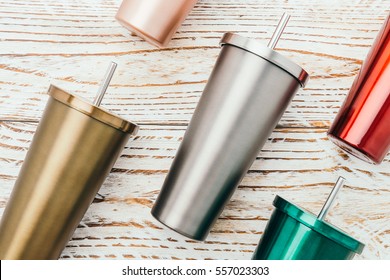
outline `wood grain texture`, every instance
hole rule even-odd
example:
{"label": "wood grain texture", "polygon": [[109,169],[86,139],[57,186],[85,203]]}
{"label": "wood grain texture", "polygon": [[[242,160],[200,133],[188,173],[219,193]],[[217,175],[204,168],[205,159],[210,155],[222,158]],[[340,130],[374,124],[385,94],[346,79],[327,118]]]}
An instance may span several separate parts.
{"label": "wood grain texture", "polygon": [[[104,108],[142,125],[139,134],[129,142],[100,191],[106,197],[105,201],[92,204],[61,258],[69,259],[250,259],[272,211],[272,199],[277,194],[315,213],[319,211],[338,175],[346,177],[348,182],[328,217],[329,221],[365,243],[366,247],[359,259],[390,259],[390,155],[378,166],[369,165],[344,153],[327,139],[326,131],[339,108],[390,7],[388,1],[312,1],[200,0],[167,49],[158,50],[137,37],[131,35],[115,21],[114,16],[121,1],[60,1],[48,0],[8,1],[0,0],[0,216],[3,212],[47,99],[46,93],[50,82],[85,98],[92,99],[109,62],[114,59],[119,65],[103,104]],[[283,11],[293,15],[277,48],[282,53],[305,68],[312,75],[307,88],[299,92],[216,224],[206,242],[196,242],[183,237],[164,227],[151,217],[150,209],[158,193],[219,52],[218,43],[223,33],[229,31],[256,38],[265,45]]]}

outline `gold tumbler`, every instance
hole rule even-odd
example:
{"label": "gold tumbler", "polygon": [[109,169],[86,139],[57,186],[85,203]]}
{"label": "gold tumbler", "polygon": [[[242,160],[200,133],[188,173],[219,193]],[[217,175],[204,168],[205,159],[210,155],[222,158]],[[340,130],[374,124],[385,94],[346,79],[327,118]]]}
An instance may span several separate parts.
{"label": "gold tumbler", "polygon": [[0,259],[58,259],[62,251],[65,247],[127,142],[132,134],[136,134],[138,126],[129,122],[52,85],[49,89],[49,99],[43,116],[38,127],[7,205],[0,224]]}

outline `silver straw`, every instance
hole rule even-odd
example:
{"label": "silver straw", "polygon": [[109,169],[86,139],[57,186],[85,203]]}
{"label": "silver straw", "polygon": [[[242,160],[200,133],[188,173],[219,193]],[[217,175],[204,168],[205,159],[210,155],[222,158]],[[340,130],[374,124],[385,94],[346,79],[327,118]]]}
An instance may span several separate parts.
{"label": "silver straw", "polygon": [[280,38],[291,16],[286,13],[284,13],[279,22],[267,46],[268,47],[272,49],[274,49]]}
{"label": "silver straw", "polygon": [[102,83],[93,102],[93,105],[98,106],[96,107],[101,106],[100,105],[108,87],[115,71],[117,66],[117,63],[111,61],[111,62],[108,68]]}
{"label": "silver straw", "polygon": [[[101,85],[93,102],[93,105],[99,107],[103,99],[109,85],[117,66],[117,63],[111,61]],[[95,197],[94,202],[99,202],[104,201],[104,196],[99,193],[97,193]]]}
{"label": "silver straw", "polygon": [[334,201],[337,195],[337,194],[343,185],[345,184],[346,180],[345,178],[340,176],[337,181],[331,192],[328,197],[327,200],[324,205],[317,217],[318,220],[323,220],[328,212]]}

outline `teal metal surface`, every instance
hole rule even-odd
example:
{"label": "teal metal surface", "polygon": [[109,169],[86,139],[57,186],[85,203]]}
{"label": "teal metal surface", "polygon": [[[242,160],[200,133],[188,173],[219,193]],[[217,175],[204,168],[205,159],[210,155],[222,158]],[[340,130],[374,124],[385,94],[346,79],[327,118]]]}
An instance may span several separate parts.
{"label": "teal metal surface", "polygon": [[275,208],[253,256],[252,259],[263,260],[339,260],[352,259],[356,253],[360,255],[365,245],[351,237],[339,229],[324,221],[318,220],[315,215],[298,207],[277,195],[273,203]]}

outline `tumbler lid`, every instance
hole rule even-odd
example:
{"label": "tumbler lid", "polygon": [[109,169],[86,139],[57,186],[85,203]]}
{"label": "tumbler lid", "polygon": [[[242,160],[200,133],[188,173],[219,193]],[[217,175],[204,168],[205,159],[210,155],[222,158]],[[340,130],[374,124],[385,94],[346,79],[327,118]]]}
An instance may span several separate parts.
{"label": "tumbler lid", "polygon": [[327,238],[343,246],[356,253],[360,254],[362,251],[365,245],[357,240],[353,238],[346,233],[332,225],[322,220],[318,220],[315,215],[289,202],[281,197],[276,196],[272,204],[279,210],[285,213],[294,219]]}
{"label": "tumbler lid", "polygon": [[247,38],[233,33],[225,33],[222,38],[220,42],[220,46],[227,45],[232,45],[252,53],[272,63],[281,68],[297,79],[301,86],[301,87],[305,87],[309,77],[308,73],[301,67],[282,55],[268,47],[262,45],[254,39]]}
{"label": "tumbler lid", "polygon": [[49,95],[58,101],[86,115],[110,126],[123,132],[135,135],[138,131],[138,125],[129,121],[124,120],[124,119],[109,112],[100,107],[95,106],[86,101],[83,100],[78,97],[63,90],[51,84],[48,93]]}

